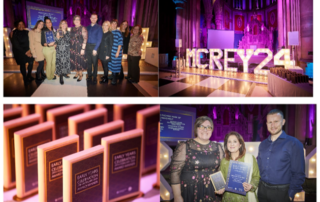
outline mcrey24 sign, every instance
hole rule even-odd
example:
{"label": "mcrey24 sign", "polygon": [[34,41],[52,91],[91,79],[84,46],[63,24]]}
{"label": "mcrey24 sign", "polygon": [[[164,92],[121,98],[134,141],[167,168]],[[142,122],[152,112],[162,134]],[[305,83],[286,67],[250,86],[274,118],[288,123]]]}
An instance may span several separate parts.
{"label": "mcrey24 sign", "polygon": [[[235,52],[239,55],[243,62],[243,72],[248,72],[248,62],[253,55],[257,55],[260,53],[266,53],[267,57],[255,68],[254,73],[257,74],[267,74],[268,70],[261,70],[263,66],[267,64],[274,57],[274,65],[284,65],[286,69],[293,64],[293,61],[290,61],[290,49],[284,49],[280,50],[277,54],[273,56],[273,52],[268,49],[258,49],[254,51],[253,49],[225,49],[224,52],[225,57],[224,58],[224,70],[229,71],[237,71],[237,69],[228,67],[228,61],[234,62],[234,58],[228,58],[228,52]],[[206,68],[209,64],[201,64],[200,59],[200,52],[206,53],[210,53],[209,69],[214,69],[214,63],[219,70],[223,70],[223,67],[218,59],[222,59],[223,53],[221,49],[186,49],[186,66],[191,67]],[[284,60],[279,59],[284,55]],[[190,64],[190,58],[192,58],[192,64]],[[217,53],[217,55],[214,54]],[[245,54],[246,51],[246,56]]]}

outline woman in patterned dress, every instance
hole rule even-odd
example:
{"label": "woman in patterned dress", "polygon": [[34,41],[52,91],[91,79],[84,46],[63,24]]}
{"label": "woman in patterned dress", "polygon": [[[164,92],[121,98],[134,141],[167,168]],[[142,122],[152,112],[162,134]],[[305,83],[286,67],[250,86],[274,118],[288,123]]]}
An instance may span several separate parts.
{"label": "woman in patterned dress", "polygon": [[[64,76],[68,78],[67,74],[71,73],[70,72],[70,34],[67,29],[68,28],[67,21],[62,19],[59,25],[59,30],[57,31],[56,38],[57,45],[56,52],[56,74],[60,76],[60,84],[62,85],[64,84],[63,77]],[[63,32],[62,36],[60,36],[61,31],[62,32]]]}
{"label": "woman in patterned dress", "polygon": [[215,194],[214,186],[212,184],[209,175],[217,172],[220,168],[220,162],[223,157],[224,159],[224,152],[221,144],[210,141],[214,125],[210,117],[205,116],[197,117],[194,127],[195,138],[187,141],[178,143],[178,144],[172,157],[171,168],[171,184],[174,196],[174,202],[197,202],[214,201],[216,202],[221,201],[221,196]]}
{"label": "woman in patterned dress", "polygon": [[82,80],[83,75],[82,71],[86,68],[86,64],[87,60],[85,57],[85,50],[88,36],[87,29],[81,25],[81,19],[79,15],[75,15],[73,18],[73,22],[75,26],[71,29],[70,36],[70,63],[71,69],[72,71],[76,71],[76,75],[72,78],[77,79],[78,82]]}
{"label": "woman in patterned dress", "polygon": [[130,38],[128,54],[128,77],[127,75],[128,80],[132,83],[139,83],[140,73],[139,60],[140,62],[142,52],[141,51],[141,47],[144,40],[142,34],[141,36],[142,30],[142,29],[140,25],[137,25],[132,28],[131,33],[132,34]]}
{"label": "woman in patterned dress", "polygon": [[224,143],[225,154],[226,158],[222,159],[221,164],[221,171],[225,179],[227,179],[228,170],[229,166],[230,160],[234,160],[236,161],[249,163],[252,165],[251,168],[249,180],[250,183],[243,183],[244,191],[247,192],[246,196],[230,192],[225,192],[225,189],[217,190],[217,194],[223,194],[222,202],[259,202],[256,194],[256,190],[258,187],[260,179],[260,174],[258,165],[255,157],[250,154],[246,154],[246,150],[244,141],[242,137],[239,133],[235,132],[230,132],[225,136]]}
{"label": "woman in patterned dress", "polygon": [[111,84],[116,86],[118,73],[120,73],[121,69],[122,54],[123,38],[121,33],[118,29],[117,31],[117,25],[118,21],[115,19],[111,21],[111,28],[113,36],[113,44],[111,54],[111,62],[108,63],[109,70],[112,72],[112,80]]}

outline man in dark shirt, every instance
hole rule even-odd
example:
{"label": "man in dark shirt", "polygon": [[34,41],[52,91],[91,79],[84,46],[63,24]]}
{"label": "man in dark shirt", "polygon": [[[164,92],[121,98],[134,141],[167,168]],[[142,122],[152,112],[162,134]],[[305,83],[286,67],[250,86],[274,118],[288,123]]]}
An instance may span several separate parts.
{"label": "man in dark shirt", "polygon": [[260,172],[261,178],[258,190],[258,198],[259,202],[286,202],[293,201],[296,193],[302,191],[302,185],[305,180],[305,166],[303,145],[299,140],[294,137],[288,135],[281,129],[285,123],[282,111],[273,108],[267,115],[267,128],[271,135],[266,140],[262,141],[259,147],[259,152],[257,160]]}
{"label": "man in dark shirt", "polygon": [[[93,78],[93,83],[96,84],[97,82],[97,78],[98,56],[98,52],[97,52],[100,45],[103,33],[102,28],[100,25],[96,24],[96,23],[98,19],[98,15],[96,14],[92,14],[90,18],[91,22],[91,24],[87,27],[88,35],[88,39],[86,47],[87,67],[87,72],[88,74],[87,81],[91,81]],[[93,66],[93,73],[92,70],[92,64]]]}

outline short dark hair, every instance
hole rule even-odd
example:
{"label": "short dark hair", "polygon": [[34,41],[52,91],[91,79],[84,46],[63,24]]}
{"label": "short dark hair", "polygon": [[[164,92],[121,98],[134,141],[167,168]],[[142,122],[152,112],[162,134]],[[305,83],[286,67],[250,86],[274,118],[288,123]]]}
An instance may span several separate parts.
{"label": "short dark hair", "polygon": [[96,15],[98,19],[98,15],[97,13],[92,13],[91,16],[94,15]]}
{"label": "short dark hair", "polygon": [[278,114],[279,113],[280,114],[282,119],[284,119],[284,115],[282,111],[278,109],[272,109],[272,110],[268,112],[267,117],[269,115]]}
{"label": "short dark hair", "polygon": [[78,17],[80,20],[81,22],[81,17],[78,15],[74,15],[73,17],[73,21]]}
{"label": "short dark hair", "polygon": [[226,160],[230,160],[231,156],[231,152],[228,150],[227,145],[229,137],[233,135],[236,136],[236,137],[239,142],[241,146],[239,149],[239,155],[235,160],[239,159],[243,157],[245,155],[246,151],[245,143],[242,136],[237,132],[233,131],[230,132],[225,136],[224,141],[224,146],[225,156]]}
{"label": "short dark hair", "polygon": [[212,128],[214,128],[214,126],[213,122],[211,118],[207,116],[201,116],[197,118],[194,124],[194,136],[197,137],[197,128],[201,126],[200,125],[206,121],[209,121],[211,124]]}
{"label": "short dark hair", "polygon": [[118,26],[118,20],[117,19],[113,19],[110,23],[111,24],[115,22],[116,22]]}

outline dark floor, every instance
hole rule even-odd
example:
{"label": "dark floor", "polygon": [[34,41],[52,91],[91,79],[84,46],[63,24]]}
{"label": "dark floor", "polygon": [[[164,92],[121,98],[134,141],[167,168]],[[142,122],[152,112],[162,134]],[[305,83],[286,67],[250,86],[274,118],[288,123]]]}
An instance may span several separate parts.
{"label": "dark floor", "polygon": [[[97,81],[97,85],[87,81],[87,92],[89,97],[97,97],[102,96],[107,97],[125,97],[129,96],[131,97],[142,96],[146,96],[140,92],[133,84],[129,82],[125,79],[118,81],[117,85],[111,85],[111,80],[106,84],[101,84]],[[12,73],[11,75],[4,79],[4,97],[30,97],[36,90],[41,84],[34,81],[26,83],[24,82],[20,73]],[[158,77],[157,75],[141,75],[140,78],[141,80],[150,81],[157,81]],[[98,76],[99,81],[101,76]],[[35,76],[33,73],[32,75],[34,78]]]}

